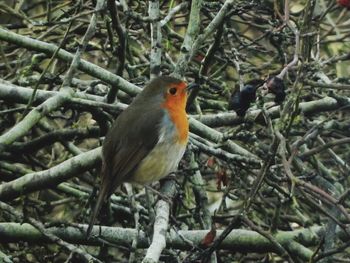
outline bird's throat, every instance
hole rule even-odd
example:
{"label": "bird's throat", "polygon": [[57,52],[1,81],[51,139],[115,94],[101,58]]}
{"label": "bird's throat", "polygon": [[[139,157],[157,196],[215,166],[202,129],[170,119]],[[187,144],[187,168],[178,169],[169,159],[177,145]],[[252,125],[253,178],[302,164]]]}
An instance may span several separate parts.
{"label": "bird's throat", "polygon": [[174,98],[167,98],[165,102],[164,102],[162,106],[166,109],[169,114],[171,120],[174,124],[177,130],[178,134],[178,142],[182,144],[187,144],[188,138],[189,129],[189,125],[187,115],[185,109],[187,99],[187,95],[185,94],[184,93],[184,97]]}

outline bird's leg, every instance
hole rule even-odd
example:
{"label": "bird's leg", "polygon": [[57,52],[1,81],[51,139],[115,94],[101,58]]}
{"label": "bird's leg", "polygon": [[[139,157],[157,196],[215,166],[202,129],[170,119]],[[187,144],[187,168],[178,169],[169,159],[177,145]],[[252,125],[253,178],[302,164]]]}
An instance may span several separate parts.
{"label": "bird's leg", "polygon": [[[162,199],[167,202],[171,205],[172,205],[172,201],[169,197],[164,194],[160,192],[150,185],[144,185],[145,189],[152,192]],[[160,182],[164,180],[175,180],[176,182],[176,175],[175,173],[171,173],[164,178],[160,180]]]}
{"label": "bird's leg", "polygon": [[[172,200],[167,196],[155,189],[151,186],[149,185],[145,185],[146,192],[148,190],[152,192],[158,196],[162,199],[167,202],[171,205],[172,204]],[[168,179],[168,177],[165,178]]]}

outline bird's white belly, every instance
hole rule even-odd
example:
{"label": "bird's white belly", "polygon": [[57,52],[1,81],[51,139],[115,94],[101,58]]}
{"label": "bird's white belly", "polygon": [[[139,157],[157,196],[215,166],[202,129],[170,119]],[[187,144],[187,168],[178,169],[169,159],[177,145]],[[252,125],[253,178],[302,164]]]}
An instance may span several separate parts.
{"label": "bird's white belly", "polygon": [[143,159],[138,167],[135,172],[130,181],[141,184],[147,184],[159,180],[164,177],[177,170],[178,165],[186,149],[186,145],[178,143],[163,142],[159,142],[148,155]]}

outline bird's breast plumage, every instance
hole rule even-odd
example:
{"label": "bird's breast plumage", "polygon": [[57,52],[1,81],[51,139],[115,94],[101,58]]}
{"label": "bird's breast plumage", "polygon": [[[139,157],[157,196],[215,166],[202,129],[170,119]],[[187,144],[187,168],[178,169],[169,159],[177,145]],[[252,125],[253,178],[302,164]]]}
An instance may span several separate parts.
{"label": "bird's breast plumage", "polygon": [[179,132],[177,127],[172,120],[170,115],[167,110],[164,110],[164,115],[158,127],[154,127],[159,131],[159,138],[157,143],[147,156],[141,161],[130,180],[130,182],[133,182],[141,184],[147,184],[158,180],[176,171],[179,163],[185,151],[188,138],[181,138],[182,135]]}

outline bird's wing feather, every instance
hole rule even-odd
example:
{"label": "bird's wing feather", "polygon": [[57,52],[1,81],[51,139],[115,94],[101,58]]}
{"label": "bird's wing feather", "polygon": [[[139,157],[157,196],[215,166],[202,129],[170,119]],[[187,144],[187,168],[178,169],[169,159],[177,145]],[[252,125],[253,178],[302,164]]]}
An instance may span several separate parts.
{"label": "bird's wing feather", "polygon": [[103,147],[103,162],[101,172],[101,184],[95,206],[90,219],[87,236],[89,236],[98,213],[106,199],[113,193],[117,186],[126,181],[131,177],[133,172],[141,162],[154,147],[157,143],[159,138],[159,126],[164,114],[164,110],[159,107],[151,109],[144,107],[142,103],[138,103],[137,106],[131,105],[122,113],[119,116],[106,136]]}
{"label": "bird's wing feather", "polygon": [[[154,147],[157,143],[159,138],[159,128],[164,112],[162,109],[147,109],[145,112],[144,107],[134,107],[130,109],[129,114],[122,114],[117,120],[110,133],[106,138],[104,150],[104,160],[106,164],[105,174],[102,175],[102,185],[106,180],[110,187],[112,192],[114,191],[115,187],[129,178],[138,165]],[[133,115],[133,119],[129,117]],[[113,135],[113,141],[111,139]]]}

